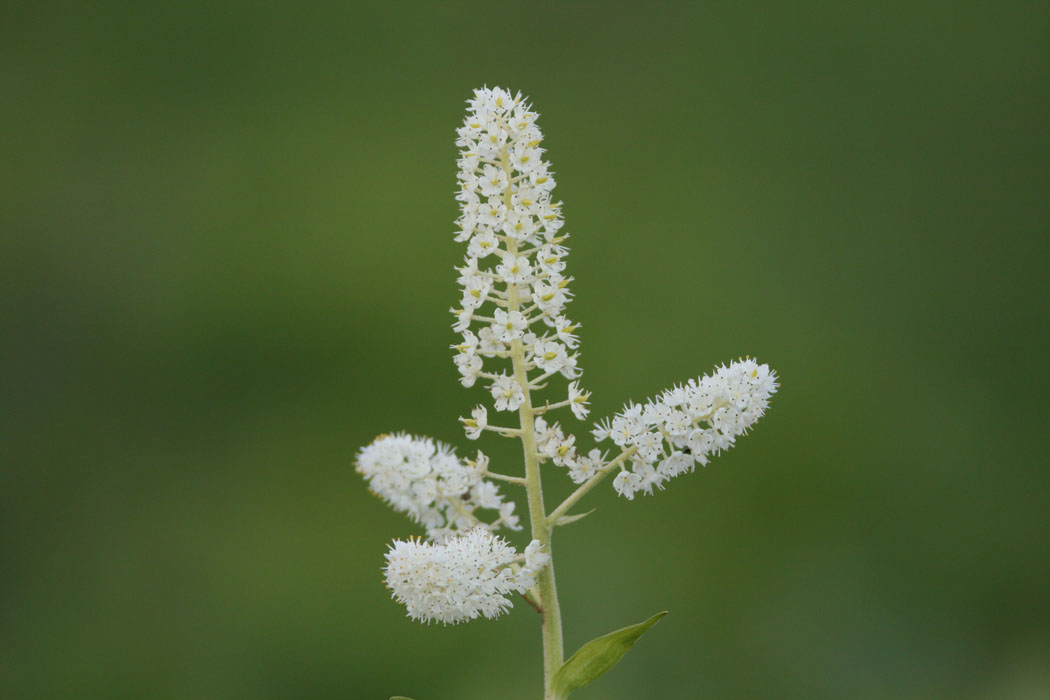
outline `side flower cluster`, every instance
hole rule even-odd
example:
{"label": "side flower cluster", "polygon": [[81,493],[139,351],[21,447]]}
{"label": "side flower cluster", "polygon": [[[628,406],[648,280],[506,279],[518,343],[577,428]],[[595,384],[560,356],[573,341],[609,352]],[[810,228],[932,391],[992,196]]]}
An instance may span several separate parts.
{"label": "side flower cluster", "polygon": [[778,387],[776,374],[765,364],[759,365],[754,359],[745,359],[718,368],[712,375],[704,376],[666,391],[644,405],[628,404],[621,413],[598,424],[593,432],[598,441],[609,440],[623,449],[630,462],[630,469],[621,461],[621,470],[612,484],[619,494],[631,500],[638,490],[651,495],[653,487],[663,488],[664,482],[687,471],[693,471],[696,464],[706,465],[711,457],[732,446],[736,437],[745,434],[764,413]]}
{"label": "side flower cluster", "polygon": [[409,617],[424,622],[438,621],[447,624],[471,620],[481,615],[493,619],[512,605],[506,596],[511,593],[524,593],[535,584],[536,575],[549,559],[535,539],[521,556],[505,541],[483,528],[478,528],[439,544],[417,541],[394,540],[386,556],[385,581],[395,599],[406,607]]}
{"label": "side flower cluster", "polygon": [[[476,460],[459,459],[451,446],[425,437],[402,434],[381,436],[360,451],[356,458],[356,469],[368,482],[370,489],[395,509],[426,528],[429,539],[443,541],[457,532],[465,532],[480,526],[493,531],[503,526],[520,531],[519,518],[514,514],[515,502],[504,500],[497,486],[483,477],[488,465],[487,457],[479,452]],[[493,510],[499,515],[490,522],[483,522],[477,515],[478,510]]]}
{"label": "side flower cluster", "polygon": [[[466,260],[458,270],[462,295],[460,308],[452,309],[455,330],[462,334],[462,342],[452,346],[463,386],[472,387],[479,378],[486,380],[496,411],[518,411],[531,390],[542,388],[547,378],[558,374],[570,380],[580,377],[577,328],[563,313],[572,295],[569,286],[573,278],[565,276],[567,250],[560,203],[551,197],[556,182],[540,145],[544,136],[536,124],[537,114],[521,96],[499,88],[476,90],[468,105],[468,114],[457,132],[460,217],[455,240],[467,244]],[[522,357],[528,372],[537,376],[523,378],[503,371],[485,371],[485,359]],[[575,401],[571,404],[576,417],[586,416],[588,395],[574,384]],[[476,439],[483,428],[466,422],[467,438]]]}

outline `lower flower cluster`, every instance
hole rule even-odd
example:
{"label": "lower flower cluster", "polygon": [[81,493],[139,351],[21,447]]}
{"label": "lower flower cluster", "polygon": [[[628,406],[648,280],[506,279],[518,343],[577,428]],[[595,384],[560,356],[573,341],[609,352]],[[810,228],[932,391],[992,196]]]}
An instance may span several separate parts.
{"label": "lower flower cluster", "polygon": [[451,538],[443,543],[395,540],[386,555],[385,580],[395,600],[404,605],[410,618],[428,623],[432,621],[453,624],[474,619],[480,615],[493,619],[512,606],[506,595],[512,593],[524,593],[535,584],[535,577],[549,559],[535,539],[521,555],[504,540],[483,528],[476,528],[463,535]]}

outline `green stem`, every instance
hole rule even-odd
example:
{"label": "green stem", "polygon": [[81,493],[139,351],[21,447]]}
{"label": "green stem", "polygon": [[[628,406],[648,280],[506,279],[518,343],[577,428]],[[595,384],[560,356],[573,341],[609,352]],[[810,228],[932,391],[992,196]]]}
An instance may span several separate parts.
{"label": "green stem", "polygon": [[[542,632],[544,667],[544,699],[555,700],[551,689],[553,677],[564,661],[561,613],[557,593],[551,544],[551,528],[548,524],[543,499],[541,477],[535,433],[535,412],[532,405],[522,339],[513,339],[511,346],[511,356],[515,381],[519,384],[525,398],[519,409],[520,429],[525,465],[525,480],[532,537],[540,542],[549,557],[548,563],[537,575],[537,588],[539,595],[539,605],[542,610]],[[516,283],[509,283],[507,292],[508,308],[513,311],[519,311],[521,307],[519,288]],[[506,148],[501,151],[501,164],[510,181],[511,169]],[[508,252],[517,255],[518,244],[516,240],[508,238],[507,243]],[[511,189],[508,184],[504,197],[508,212],[511,208]]]}
{"label": "green stem", "polygon": [[543,499],[540,470],[537,453],[534,424],[534,417],[530,402],[528,385],[524,367],[522,347],[519,339],[512,343],[512,352],[515,376],[525,395],[525,400],[519,409],[526,474],[525,478],[532,537],[540,542],[550,557],[548,564],[538,573],[537,584],[542,612],[542,637],[543,641],[545,698],[551,698],[551,683],[555,672],[562,666],[564,658],[561,614],[557,593],[551,543],[551,529],[548,525]]}
{"label": "green stem", "polygon": [[637,447],[633,446],[626,449],[593,476],[581,485],[547,517],[547,526],[553,528],[559,518],[566,514],[568,510],[599,483],[609,474],[637,451]]}

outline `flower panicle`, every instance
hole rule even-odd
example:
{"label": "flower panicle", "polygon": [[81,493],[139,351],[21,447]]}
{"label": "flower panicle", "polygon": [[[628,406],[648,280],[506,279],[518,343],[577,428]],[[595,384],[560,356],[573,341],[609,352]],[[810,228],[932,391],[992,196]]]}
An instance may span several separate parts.
{"label": "flower panicle", "polygon": [[[573,382],[580,377],[577,326],[564,313],[572,297],[571,278],[565,275],[567,253],[561,203],[552,197],[556,182],[542,145],[543,135],[536,122],[538,115],[523,96],[498,87],[475,90],[462,125],[457,129],[459,201],[460,210],[455,240],[466,244],[465,263],[458,269],[461,298],[453,327],[463,338],[452,347],[461,383],[470,388],[480,379],[485,379],[496,411],[518,411],[531,391],[542,389],[547,378],[558,374]],[[504,371],[486,371],[485,361],[506,360],[519,351],[527,369],[527,381]],[[575,383],[568,402],[548,401],[548,406],[570,406],[580,420],[587,415],[587,394]],[[464,420],[468,438],[475,439],[481,431]]]}
{"label": "flower panicle", "polygon": [[[371,490],[397,511],[404,513],[412,520],[424,526],[431,541],[442,541],[456,533],[481,527],[492,531],[503,527],[520,531],[519,517],[514,513],[515,503],[505,499],[496,485],[484,477],[489,459],[480,451],[474,461],[458,458],[453,447],[430,438],[399,433],[392,435],[381,435],[369,445],[361,449],[356,457],[356,469],[367,481]],[[478,517],[481,510],[495,511],[498,517],[487,522]]]}
{"label": "flower panicle", "polygon": [[643,404],[628,403],[620,413],[595,425],[593,434],[598,441],[609,440],[630,455],[613,481],[613,487],[622,496],[631,500],[638,491],[651,495],[653,487],[662,488],[667,480],[695,469],[696,463],[705,467],[711,457],[734,445],[736,438],[747,433],[764,413],[779,385],[776,372],[748,357],[717,368],[714,372],[670,389]]}
{"label": "flower panicle", "polygon": [[480,617],[495,618],[512,606],[508,595],[515,592],[524,593],[535,584],[536,575],[549,559],[537,540],[533,540],[521,555],[505,541],[483,528],[477,528],[438,543],[395,539],[386,555],[385,581],[395,600],[405,606],[409,617],[426,623],[436,621],[451,625]]}

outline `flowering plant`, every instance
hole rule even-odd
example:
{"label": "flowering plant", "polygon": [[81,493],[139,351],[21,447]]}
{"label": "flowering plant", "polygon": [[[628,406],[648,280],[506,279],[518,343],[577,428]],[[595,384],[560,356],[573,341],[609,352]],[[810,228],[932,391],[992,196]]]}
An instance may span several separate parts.
{"label": "flowering plant", "polygon": [[[452,312],[461,341],[451,347],[463,386],[470,387],[480,380],[488,387],[496,414],[517,415],[517,425],[490,424],[489,408],[478,404],[462,422],[468,440],[477,440],[485,431],[522,442],[524,472],[514,476],[491,470],[489,460],[480,450],[473,459],[458,457],[452,447],[425,437],[383,434],[356,455],[356,467],[375,494],[425,528],[426,540],[395,540],[386,555],[385,583],[411,619],[451,624],[503,614],[511,607],[510,593],[518,593],[542,615],[545,700],[561,700],[607,671],[662,614],[588,642],[566,662],[551,546],[552,531],[585,516],[569,512],[585,495],[612,473],[615,492],[628,499],[663,488],[668,479],[690,472],[733,444],[762,416],[778,386],[775,372],[752,359],[742,359],[665,391],[643,404],[628,403],[621,412],[596,424],[591,432],[597,442],[615,445],[611,455],[597,447],[584,453],[574,434],[550,418],[554,411],[566,408],[581,422],[588,416],[590,394],[580,386],[578,326],[564,315],[571,296],[561,203],[552,198],[555,180],[546,160],[536,114],[521,96],[500,88],[475,90],[457,140],[460,214],[455,241],[466,244],[465,264],[458,269],[462,301]],[[513,501],[504,499],[497,482],[526,490],[531,541],[520,553],[497,532],[523,529]],[[544,505],[540,466],[548,462],[579,486],[549,513]],[[560,393],[540,400],[537,396],[556,385]]]}

